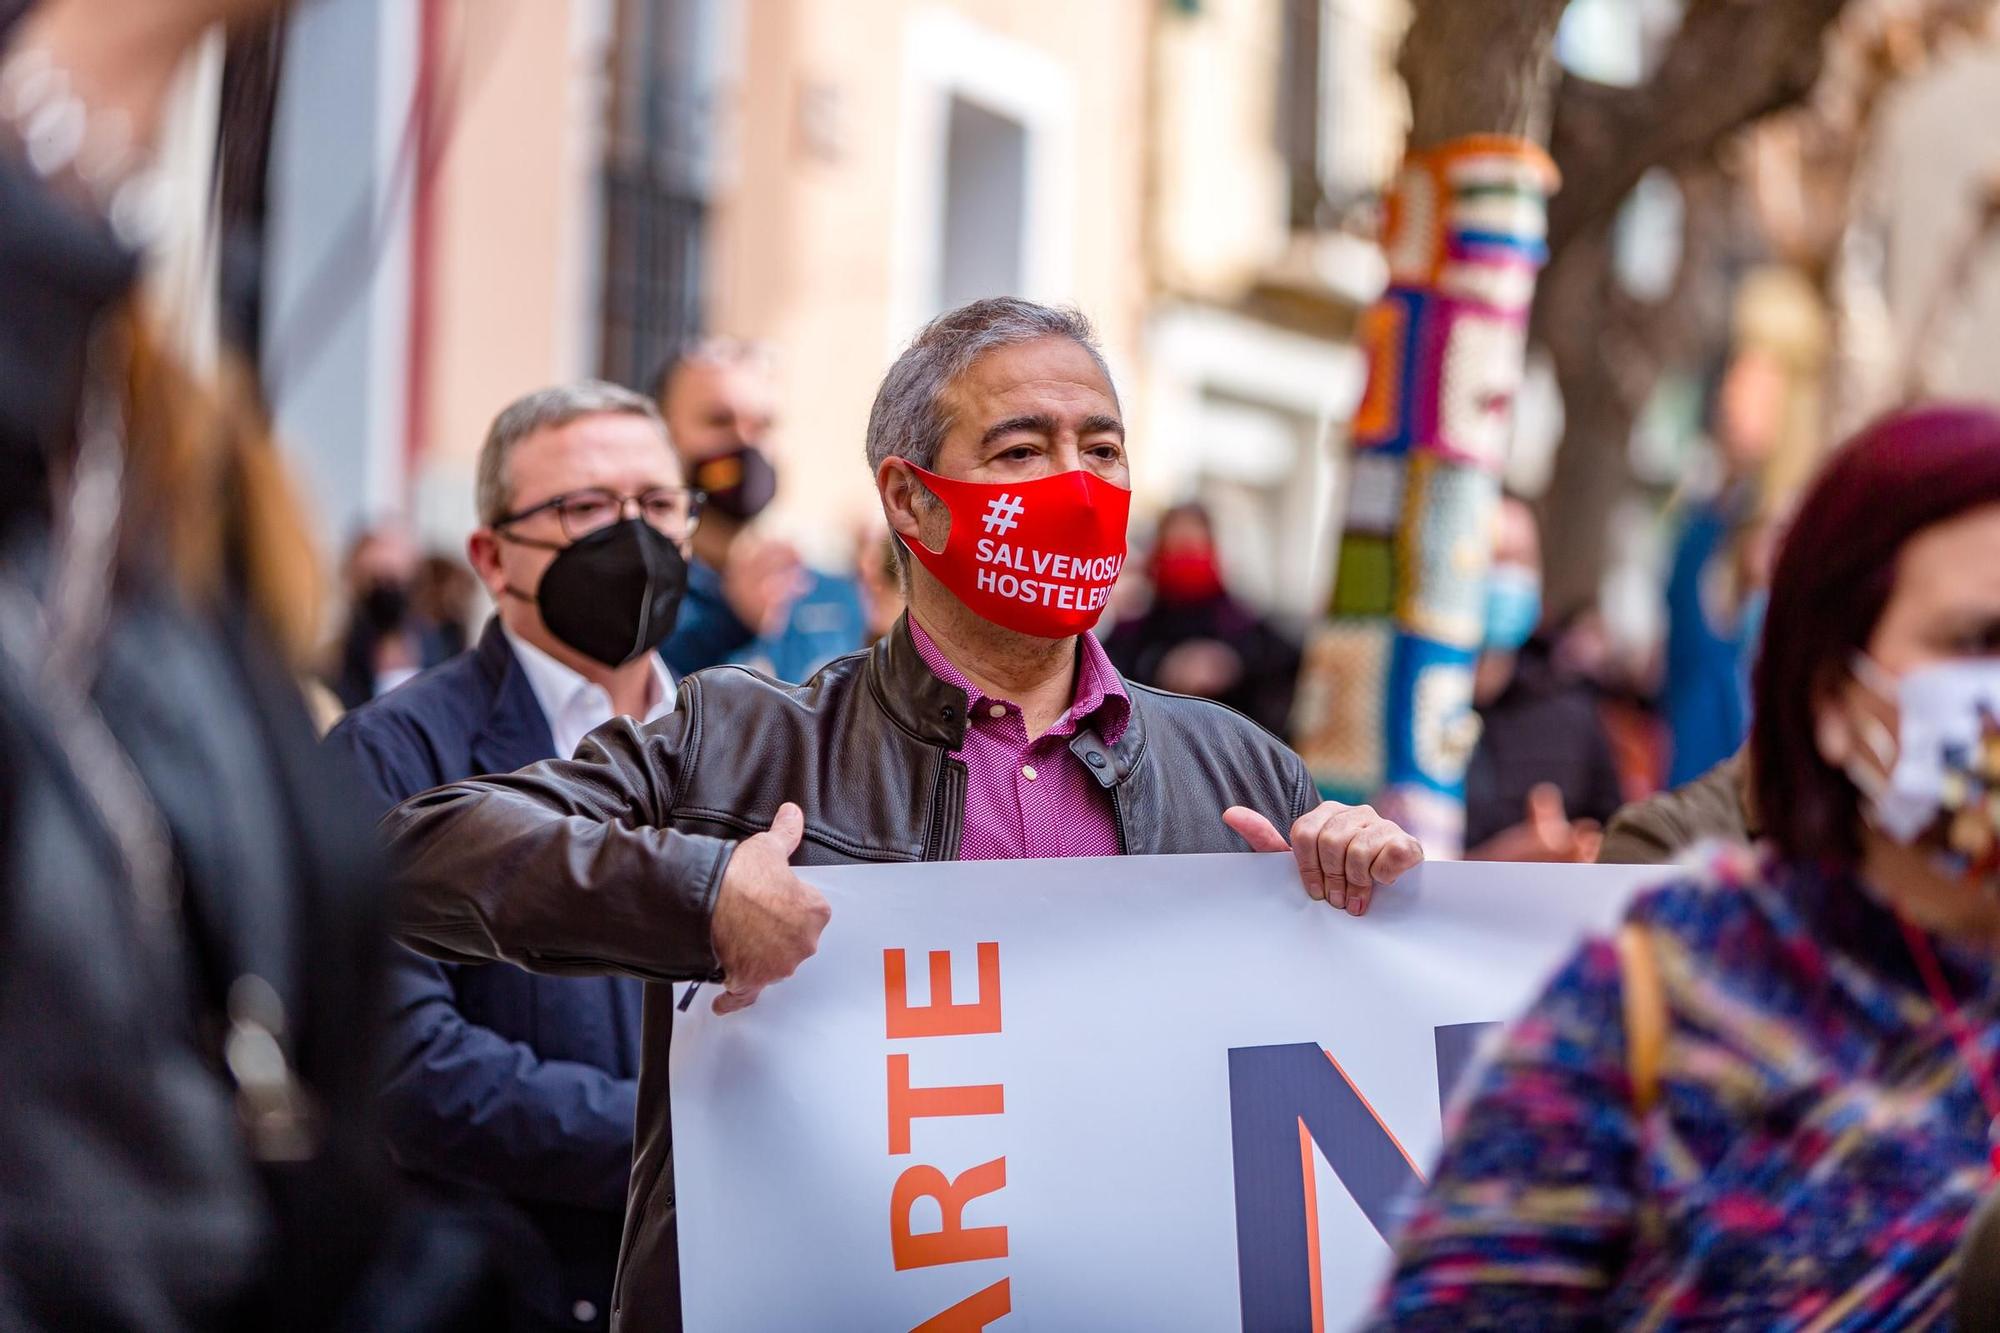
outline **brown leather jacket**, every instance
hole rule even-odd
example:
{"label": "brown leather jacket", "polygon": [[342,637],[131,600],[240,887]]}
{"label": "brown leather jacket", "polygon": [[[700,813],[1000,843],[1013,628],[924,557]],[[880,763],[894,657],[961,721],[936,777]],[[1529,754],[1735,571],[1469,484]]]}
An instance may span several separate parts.
{"label": "brown leather jacket", "polygon": [[[540,763],[512,775],[458,783],[412,798],[384,819],[404,880],[397,925],[406,944],[444,961],[502,960],[550,973],[627,972],[648,982],[634,1162],[613,1320],[630,1333],[680,1327],[667,1071],[675,982],[719,977],[707,924],[733,841],[767,829],[781,803],[794,800],[806,814],[797,864],[953,860],[959,852],[966,786],[965,767],[950,756],[963,742],[967,697],[926,668],[901,622],[874,649],[833,662],[804,687],[779,684],[740,668],[720,668],[686,678],[676,711],[648,727],[620,718],[593,732],[574,760]],[[1131,719],[1115,746],[1085,728],[1069,744],[1109,792],[1123,848],[1130,855],[1244,850],[1220,816],[1232,803],[1253,807],[1282,830],[1319,800],[1300,758],[1246,718],[1218,705],[1129,684]]]}

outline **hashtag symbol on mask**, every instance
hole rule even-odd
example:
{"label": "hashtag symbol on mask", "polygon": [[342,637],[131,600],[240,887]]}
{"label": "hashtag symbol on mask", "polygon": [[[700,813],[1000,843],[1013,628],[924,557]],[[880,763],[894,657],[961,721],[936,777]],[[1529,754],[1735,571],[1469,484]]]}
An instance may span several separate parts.
{"label": "hashtag symbol on mask", "polygon": [[1018,518],[1024,510],[1024,504],[1019,498],[1004,493],[987,504],[987,513],[983,521],[985,531],[990,534],[1004,534],[1018,527]]}

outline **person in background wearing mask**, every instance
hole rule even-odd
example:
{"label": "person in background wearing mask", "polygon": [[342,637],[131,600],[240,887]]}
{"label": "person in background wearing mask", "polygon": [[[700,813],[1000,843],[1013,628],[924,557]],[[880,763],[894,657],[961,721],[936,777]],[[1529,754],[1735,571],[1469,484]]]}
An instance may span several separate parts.
{"label": "person in background wearing mask", "polygon": [[1602,826],[1624,802],[1614,754],[1589,688],[1562,678],[1534,637],[1542,616],[1542,570],[1539,531],[1531,508],[1511,495],[1504,498],[1496,514],[1494,562],[1489,576],[1486,643],[1475,673],[1475,701],[1483,728],[1466,776],[1468,860],[1593,861]]}
{"label": "person in background wearing mask", "polygon": [[1402,1233],[1378,1325],[1405,1331],[1577,1327],[1912,1328],[1948,1327],[1960,1239],[1996,1177],[2000,1033],[1995,1007],[2000,894],[2000,414],[1937,407],[1886,419],[1836,454],[1806,498],[1780,552],[1755,690],[1750,772],[1769,850],[1725,853],[1706,876],[1641,895],[1616,938],[1586,940],[1497,1049],[1456,1110],[1457,1127]]}
{"label": "person in background wearing mask", "polygon": [[[454,781],[572,754],[587,733],[615,717],[648,723],[673,710],[676,687],[655,650],[676,617],[687,573],[682,553],[701,514],[650,400],[612,385],[588,382],[530,393],[498,414],[479,455],[476,496],[481,526],[468,540],[468,557],[498,606],[477,646],[347,716],[325,743],[353,759],[371,784],[379,813],[414,794]],[[517,1270],[517,1325],[555,1330],[606,1327],[632,1153],[641,1029],[641,986],[625,977],[554,978],[502,966],[454,966],[398,950],[383,1106],[392,1155],[405,1170],[434,1185],[496,1192],[514,1203],[542,1244]]]}
{"label": "person in background wearing mask", "polygon": [[775,421],[773,378],[766,354],[758,345],[727,339],[711,339],[684,347],[669,358],[657,377],[655,395],[691,485],[708,495],[706,519],[695,538],[693,564],[683,618],[662,652],[679,675],[726,663],[749,664],[783,681],[803,681],[834,658],[864,646],[867,619],[856,581],[808,569],[789,544],[757,536],[746,529],[777,497],[778,477],[767,442]]}
{"label": "person in background wearing mask", "polygon": [[413,591],[420,564],[417,546],[398,526],[383,524],[361,531],[349,546],[342,572],[348,607],[346,625],[328,683],[344,707],[353,708],[391,690],[453,654],[449,635],[414,604]]}
{"label": "person in background wearing mask", "polygon": [[1080,315],[1010,298],[975,302],[934,319],[888,370],[870,413],[866,451],[886,519],[904,547],[909,610],[885,639],[794,688],[736,668],[688,676],[674,714],[649,726],[619,718],[595,731],[575,759],[432,791],[405,803],[383,823],[404,875],[399,931],[413,946],[452,959],[499,958],[540,969],[632,975],[648,981],[639,1145],[616,1304],[626,1333],[664,1333],[681,1326],[667,1066],[678,980],[721,981],[716,1012],[741,1010],[813,953],[830,907],[789,868],[794,855],[811,864],[1290,850],[1307,894],[1358,917],[1376,890],[1422,860],[1417,842],[1369,809],[1322,802],[1300,758],[1253,724],[1222,707],[1125,683],[1089,632],[1124,561],[1130,478],[1119,402],[1091,330]]}
{"label": "person in background wearing mask", "polygon": [[1128,678],[1181,694],[1212,699],[1236,709],[1275,735],[1284,736],[1300,665],[1300,648],[1230,593],[1223,583],[1211,516],[1199,502],[1172,507],[1162,515],[1147,572],[1153,592],[1150,604],[1140,615],[1119,621],[1105,642],[1112,661]]}

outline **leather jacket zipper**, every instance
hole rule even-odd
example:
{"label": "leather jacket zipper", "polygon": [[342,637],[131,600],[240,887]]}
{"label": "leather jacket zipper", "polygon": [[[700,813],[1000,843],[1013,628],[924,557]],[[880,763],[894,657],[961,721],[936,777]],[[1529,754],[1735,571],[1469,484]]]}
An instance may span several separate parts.
{"label": "leather jacket zipper", "polygon": [[943,846],[945,839],[946,809],[946,796],[949,783],[950,754],[940,746],[937,751],[937,765],[930,805],[929,826],[923,856],[924,861],[943,860]]}

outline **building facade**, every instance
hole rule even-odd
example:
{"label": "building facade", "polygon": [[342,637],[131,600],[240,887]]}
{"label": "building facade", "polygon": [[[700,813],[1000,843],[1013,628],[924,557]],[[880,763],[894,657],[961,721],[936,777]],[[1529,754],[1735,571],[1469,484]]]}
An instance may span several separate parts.
{"label": "building facade", "polygon": [[1199,498],[1214,512],[1225,571],[1233,588],[1287,621],[1304,622],[1321,612],[1331,584],[1338,448],[1363,385],[1364,363],[1352,340],[1354,320],[1384,284],[1384,269],[1372,235],[1375,205],[1398,160],[1408,112],[1392,60],[1408,15],[1399,0],[1240,0],[1230,4],[1161,5],[1155,34],[1148,122],[1152,186],[1146,236],[1153,281],[1145,327],[1152,463],[1171,498]]}
{"label": "building facade", "polygon": [[741,6],[737,58],[726,81],[719,137],[726,146],[710,213],[707,322],[714,331],[762,340],[772,346],[781,379],[780,494],[771,524],[825,561],[842,554],[856,524],[877,512],[861,444],[873,391],[895,350],[930,316],[976,296],[1015,295],[1081,307],[1098,326],[1137,440],[1145,432],[1142,336],[1148,286],[1143,250],[1146,53],[1155,0],[954,0],[852,0],[838,4],[782,0]]}
{"label": "building facade", "polygon": [[300,10],[290,29],[273,133],[271,211],[264,228],[265,331],[258,354],[280,427],[308,475],[332,537],[384,516],[405,516],[436,541],[453,542],[471,525],[471,465],[489,417],[518,392],[589,373],[644,386],[674,342],[705,330],[767,342],[780,372],[783,420],[775,443],[785,484],[769,523],[824,560],[841,558],[873,503],[861,443],[871,391],[894,351],[929,315],[977,295],[1016,294],[1083,307],[1097,322],[1132,411],[1144,411],[1142,336],[1149,288],[1143,247],[1146,79],[1153,0],[1062,1],[504,0],[469,7],[440,0],[332,0]]}
{"label": "building facade", "polygon": [[676,340],[704,330],[767,342],[781,376],[780,499],[768,522],[824,562],[843,558],[874,504],[860,449],[869,400],[889,357],[927,317],[976,295],[1011,294],[1080,306],[1098,325],[1131,421],[1141,513],[1199,494],[1223,519],[1228,570],[1252,597],[1304,617],[1324,591],[1329,433],[1361,388],[1348,325],[1380,280],[1366,210],[1395,161],[1403,114],[1391,62],[1403,19],[1400,0],[843,0],[493,0],[328,0],[299,10],[288,31],[271,145],[271,211],[264,224],[264,328],[259,355],[282,430],[307,471],[334,539],[368,520],[404,515],[435,541],[455,542],[471,523],[471,465],[489,416],[518,392],[587,373],[643,385]]}

